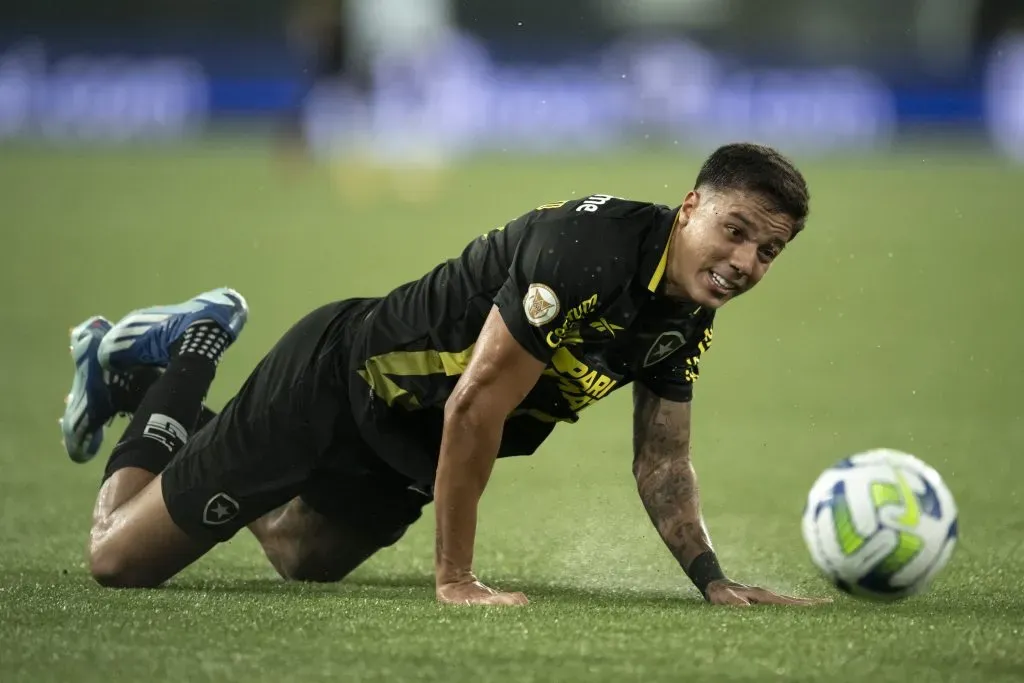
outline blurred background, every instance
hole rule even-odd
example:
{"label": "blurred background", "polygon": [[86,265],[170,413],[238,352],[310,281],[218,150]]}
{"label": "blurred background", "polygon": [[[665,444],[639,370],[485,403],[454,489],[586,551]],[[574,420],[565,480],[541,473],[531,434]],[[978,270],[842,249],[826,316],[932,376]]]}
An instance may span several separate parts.
{"label": "blurred background", "polygon": [[0,13],[0,137],[40,137],[50,141],[170,140],[226,132],[308,139],[316,156],[356,154],[429,166],[478,151],[599,151],[626,144],[711,146],[728,138],[754,138],[815,153],[888,148],[906,139],[938,134],[987,145],[1010,157],[1024,159],[1024,2],[1011,0],[518,0],[509,3],[474,0],[191,0],[98,0],[88,3],[56,0],[44,3],[4,3]]}
{"label": "blurred background", "polygon": [[[176,601],[174,593],[111,598],[94,590],[81,558],[103,461],[126,423],[116,419],[96,460],[83,467],[67,462],[56,423],[73,374],[66,330],[94,313],[117,319],[132,308],[183,301],[214,286],[234,286],[249,299],[250,323],[220,365],[208,403],[218,410],[282,333],[307,310],[336,298],[379,295],[428,271],[484,232],[545,203],[598,192],[676,205],[688,190],[706,153],[724,141],[771,143],[796,159],[811,186],[811,220],[758,290],[723,309],[695,391],[693,445],[708,524],[727,571],[742,580],[809,595],[822,590],[800,537],[799,516],[808,489],[822,468],[854,452],[883,445],[916,453],[945,476],[961,509],[961,547],[937,590],[929,631],[910,619],[850,630],[843,618],[817,622],[829,640],[762,622],[725,657],[717,640],[695,660],[729,668],[755,640],[766,644],[744,675],[753,681],[788,670],[806,678],[808,655],[892,681],[916,661],[983,676],[1018,672],[1019,569],[1024,565],[1022,493],[1024,437],[1020,199],[1024,183],[1024,1],[1015,0],[225,0],[0,1],[0,280],[5,328],[0,348],[0,548],[0,585],[15,587],[0,598],[0,661],[28,681],[104,679],[193,680],[198,651],[210,680],[282,680],[339,655],[338,643],[378,649],[383,681],[396,655],[389,638],[398,621],[421,650],[403,655],[417,675],[444,670],[448,650],[431,646],[432,516],[359,572],[369,597],[403,591],[428,620],[403,622],[376,600],[338,605],[363,640],[319,629],[318,657],[280,658],[276,639],[265,657],[239,660],[222,637],[290,637],[295,653],[308,652],[309,622],[261,624],[198,600],[174,628],[183,650],[169,648],[163,613],[136,607]],[[497,585],[560,586],[614,596],[637,590],[695,596],[643,513],[631,478],[630,394],[623,390],[587,409],[576,427],[559,427],[538,454],[497,466],[483,503],[476,563]],[[665,680],[677,679],[680,636],[663,629],[655,639],[623,622],[607,641],[593,641],[562,612],[556,628],[623,662],[622,676],[647,674],[645,657],[665,663]],[[246,533],[187,570],[182,582],[263,580],[273,590],[273,572]],[[576,678],[593,676],[593,660],[584,644]],[[471,680],[494,677],[493,660],[472,652],[482,672]],[[681,611],[688,630],[721,634]],[[540,634],[540,649],[524,663],[554,661]],[[160,644],[129,657],[126,642]],[[879,668],[863,670],[866,650]],[[348,581],[329,591],[362,590]]]}
{"label": "blurred background", "polygon": [[[0,282],[10,334],[0,340],[0,378],[10,390],[0,397],[0,465],[9,484],[65,481],[84,523],[95,482],[63,461],[54,424],[72,369],[65,357],[68,327],[95,313],[116,319],[131,308],[179,301],[212,287],[231,285],[246,294],[252,310],[246,333],[225,360],[210,398],[215,407],[228,397],[282,332],[307,310],[328,300],[385,293],[460,252],[470,239],[543,203],[600,192],[675,205],[690,187],[705,153],[725,141],[750,140],[775,145],[798,161],[812,192],[810,226],[771,273],[772,284],[721,314],[715,348],[704,361],[695,413],[710,421],[697,436],[725,456],[701,470],[713,486],[747,442],[758,444],[746,467],[765,467],[762,448],[775,449],[786,462],[810,463],[798,474],[762,470],[752,481],[772,481],[798,499],[816,467],[875,443],[901,446],[942,464],[968,436],[1002,469],[1014,468],[1024,437],[1019,401],[1024,375],[1013,373],[1024,332],[1019,265],[1019,201],[1024,175],[1024,0],[259,0],[54,0],[1,3],[0,23]],[[620,467],[629,450],[628,396],[617,396],[592,410],[616,410],[603,424],[609,486],[631,488]],[[708,502],[731,509],[761,500],[777,515],[776,501],[733,482]],[[532,482],[556,487],[576,476],[578,462],[552,457]],[[558,430],[555,444],[583,439],[580,430]],[[728,411],[760,416],[736,430]],[[27,489],[17,487],[6,499],[13,510]],[[773,388],[735,395],[736,385]]]}

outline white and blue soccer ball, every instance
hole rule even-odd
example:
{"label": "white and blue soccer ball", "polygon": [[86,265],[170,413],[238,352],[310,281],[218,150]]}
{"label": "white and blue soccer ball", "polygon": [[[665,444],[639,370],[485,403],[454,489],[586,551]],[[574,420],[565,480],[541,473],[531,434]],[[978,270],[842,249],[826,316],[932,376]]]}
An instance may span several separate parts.
{"label": "white and blue soccer ball", "polygon": [[937,471],[913,455],[890,449],[874,449],[842,460],[820,474],[809,492],[802,520],[803,537],[815,565],[836,587],[854,596],[891,601],[922,593],[949,561],[956,543],[958,531],[958,512],[952,494]]}

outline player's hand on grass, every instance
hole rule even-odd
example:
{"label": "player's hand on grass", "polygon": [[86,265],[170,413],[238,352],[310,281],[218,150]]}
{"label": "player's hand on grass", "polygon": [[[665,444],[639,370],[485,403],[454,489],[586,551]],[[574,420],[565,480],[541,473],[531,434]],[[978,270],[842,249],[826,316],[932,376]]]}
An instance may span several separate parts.
{"label": "player's hand on grass", "polygon": [[528,600],[522,592],[503,592],[495,590],[486,586],[474,578],[437,585],[436,593],[437,599],[441,604],[474,605],[513,606],[528,604]]}
{"label": "player's hand on grass", "polygon": [[710,582],[705,590],[709,603],[717,605],[746,606],[764,604],[808,606],[833,602],[828,598],[799,598],[774,593],[764,588],[749,586],[725,579]]}

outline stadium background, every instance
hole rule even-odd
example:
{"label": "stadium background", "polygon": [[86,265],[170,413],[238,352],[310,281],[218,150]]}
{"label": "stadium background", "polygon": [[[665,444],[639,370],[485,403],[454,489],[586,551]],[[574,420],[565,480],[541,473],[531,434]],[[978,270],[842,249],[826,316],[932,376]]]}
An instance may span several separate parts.
{"label": "stadium background", "polygon": [[[572,680],[1020,680],[1023,675],[1021,569],[1022,334],[1019,203],[1024,155],[1024,5],[1010,0],[557,0],[367,0],[349,7],[251,0],[4,4],[0,12],[0,275],[4,296],[0,404],[0,679],[5,681]],[[101,465],[73,466],[62,453],[55,421],[70,378],[66,329],[94,312],[116,318],[131,307],[179,300],[226,283],[247,294],[251,324],[222,364],[209,403],[219,408],[273,341],[304,311],[328,299],[380,293],[420,274],[482,232],[544,202],[599,192],[672,203],[684,196],[704,152],[735,138],[774,143],[802,163],[813,192],[811,223],[759,291],[724,310],[696,392],[694,450],[708,523],[727,570],[737,578],[803,594],[834,594],[837,603],[817,611],[711,611],[703,606],[650,527],[632,488],[627,394],[618,394],[585,412],[580,425],[559,430],[538,456],[500,464],[483,505],[477,564],[485,581],[529,592],[533,605],[510,613],[441,609],[431,601],[431,518],[340,585],[281,585],[244,533],[158,591],[109,592],[91,586],[82,555]],[[814,575],[798,532],[802,497],[820,469],[840,457],[878,444],[915,451],[944,473],[961,507],[962,545],[931,593],[896,606],[861,605],[832,592]],[[334,34],[346,51],[310,70],[311,37]],[[102,461],[124,422],[109,431]]]}

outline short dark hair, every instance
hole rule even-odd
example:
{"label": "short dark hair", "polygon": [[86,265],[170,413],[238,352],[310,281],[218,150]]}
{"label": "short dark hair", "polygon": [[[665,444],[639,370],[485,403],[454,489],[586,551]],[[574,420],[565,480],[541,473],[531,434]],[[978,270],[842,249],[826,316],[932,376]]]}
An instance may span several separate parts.
{"label": "short dark hair", "polygon": [[777,151],[769,147],[751,143],[732,143],[718,148],[704,161],[693,188],[708,187],[718,190],[735,190],[756,193],[768,201],[774,211],[787,215],[794,220],[793,238],[804,228],[809,211],[809,192],[804,177],[791,161]]}

